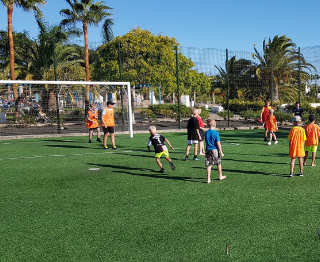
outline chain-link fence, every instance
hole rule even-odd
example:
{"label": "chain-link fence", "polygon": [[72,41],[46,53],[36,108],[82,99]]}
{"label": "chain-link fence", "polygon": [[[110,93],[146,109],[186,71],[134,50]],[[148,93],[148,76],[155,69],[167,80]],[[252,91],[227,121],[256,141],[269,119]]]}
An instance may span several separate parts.
{"label": "chain-link fence", "polygon": [[[258,125],[265,99],[272,102],[279,120],[285,123],[291,119],[292,115],[291,111],[296,101],[300,101],[307,112],[317,114],[317,103],[320,102],[319,77],[317,69],[320,69],[320,48],[293,48],[287,53],[286,62],[274,57],[265,50],[239,51],[210,48],[180,47],[146,51],[139,45],[140,51],[129,47],[135,43],[128,43],[104,49],[102,43],[90,43],[90,62],[94,80],[121,81],[130,81],[132,85],[132,102],[135,120],[134,129],[146,129],[150,122],[157,123],[160,128],[171,128],[184,127],[193,106],[202,107],[206,113],[203,117],[214,117],[218,122],[218,127]],[[12,86],[3,84],[0,88],[0,135],[6,135],[86,132],[85,123],[85,88],[75,86],[58,86],[53,88],[42,85],[33,85],[17,86],[18,99],[14,99]],[[116,101],[116,119],[119,130],[128,130],[128,104],[126,91],[116,86],[97,87],[92,86],[89,93],[89,102],[97,104],[100,113],[108,100]],[[70,70],[67,80],[74,80]],[[103,79],[99,79],[96,72],[102,74]],[[6,68],[0,70],[5,72]]]}

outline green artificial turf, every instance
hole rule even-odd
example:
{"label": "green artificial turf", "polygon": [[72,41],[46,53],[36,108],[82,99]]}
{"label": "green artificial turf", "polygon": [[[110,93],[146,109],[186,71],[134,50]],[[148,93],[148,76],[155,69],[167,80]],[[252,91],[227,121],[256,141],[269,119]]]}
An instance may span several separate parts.
{"label": "green artificial turf", "polygon": [[[223,168],[228,180],[207,185],[203,158],[199,161],[183,161],[186,138],[184,134],[168,134],[167,137],[178,150],[171,155],[178,169],[174,172],[170,171],[166,162],[167,174],[159,174],[152,154],[146,151],[147,135],[136,135],[133,140],[125,136],[117,136],[119,151],[104,150],[97,143],[87,144],[87,137],[48,139],[31,139],[0,142],[0,261],[47,261],[224,261],[291,261],[320,261],[320,242],[317,232],[320,227],[320,203],[319,199],[320,177],[319,167],[305,167],[305,177],[288,178],[289,170],[287,131],[279,132],[280,144],[269,147],[264,144],[262,131],[230,131],[220,133],[225,154]],[[99,168],[99,171],[89,171],[90,168]],[[225,251],[229,245],[229,256]],[[213,174],[217,178],[215,168]]]}

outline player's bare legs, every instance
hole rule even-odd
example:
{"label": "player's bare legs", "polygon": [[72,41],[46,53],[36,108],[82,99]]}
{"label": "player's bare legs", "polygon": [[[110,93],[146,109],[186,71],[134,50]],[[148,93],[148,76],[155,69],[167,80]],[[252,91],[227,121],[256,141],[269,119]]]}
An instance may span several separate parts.
{"label": "player's bare legs", "polygon": [[299,159],[300,175],[301,177],[303,174],[303,167],[304,167],[303,163],[303,159],[301,156]]}
{"label": "player's bare legs", "polygon": [[200,145],[199,148],[200,146],[199,152],[200,150],[200,155],[204,156],[205,154],[204,145],[204,141],[200,141]]}
{"label": "player's bare legs", "polygon": [[108,136],[110,134],[106,133],[104,135],[104,148],[108,149],[107,148],[109,147],[107,146]]}
{"label": "player's bare legs", "polygon": [[198,154],[198,144],[194,144],[194,156],[196,157]]}
{"label": "player's bare legs", "polygon": [[115,148],[116,147],[115,140],[115,135],[116,134],[112,133],[110,135],[112,143],[112,147]]}
{"label": "player's bare legs", "polygon": [[314,167],[316,166],[315,162],[316,158],[316,152],[312,152],[312,162],[311,166]]}
{"label": "player's bare legs", "polygon": [[162,166],[161,159],[160,158],[156,158],[156,162],[160,169],[163,169],[163,164]]}
{"label": "player's bare legs", "polygon": [[166,162],[167,160],[169,164],[171,169],[173,170],[177,169],[176,168],[172,161],[170,157],[166,157],[165,160],[166,158]]}
{"label": "player's bare legs", "polygon": [[228,177],[224,176],[223,177],[222,170],[222,165],[221,164],[217,166],[218,173],[218,177],[220,181],[225,179]]}
{"label": "player's bare legs", "polygon": [[93,135],[93,129],[89,129],[89,143],[91,143]]}
{"label": "player's bare legs", "polygon": [[211,182],[211,174],[212,166],[208,166],[207,169],[207,183],[210,184]]}
{"label": "player's bare legs", "polygon": [[189,155],[191,147],[191,145],[187,145],[186,150],[186,157],[185,155],[186,159],[187,159]]}
{"label": "player's bare legs", "polygon": [[297,159],[291,159],[290,170],[290,176],[293,176],[294,172],[295,160]]}
{"label": "player's bare legs", "polygon": [[309,152],[307,151],[305,152],[304,163],[303,163],[305,167],[306,165],[306,163],[308,158]]}
{"label": "player's bare legs", "polygon": [[101,142],[100,138],[101,134],[100,132],[100,128],[98,126],[97,131],[97,141],[100,142]]}

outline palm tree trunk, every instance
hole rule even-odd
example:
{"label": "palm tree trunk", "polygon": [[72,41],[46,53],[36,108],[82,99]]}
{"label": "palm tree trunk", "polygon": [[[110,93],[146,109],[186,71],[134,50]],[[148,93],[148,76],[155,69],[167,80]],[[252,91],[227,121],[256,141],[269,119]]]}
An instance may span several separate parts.
{"label": "palm tree trunk", "polygon": [[[86,81],[90,81],[90,76],[89,59],[89,55],[88,38],[88,27],[87,23],[83,23],[83,28],[85,43],[85,53],[84,57],[85,61]],[[86,86],[85,103],[86,112],[89,105],[89,99],[90,87],[88,86]]]}
{"label": "palm tree trunk", "polygon": [[[8,34],[9,44],[10,62],[10,68],[11,80],[16,80],[15,75],[15,63],[14,44],[13,37],[12,20],[13,8],[13,4],[9,5],[7,9],[8,19]],[[18,94],[16,84],[13,84],[12,87],[14,97],[15,101],[18,97]]]}

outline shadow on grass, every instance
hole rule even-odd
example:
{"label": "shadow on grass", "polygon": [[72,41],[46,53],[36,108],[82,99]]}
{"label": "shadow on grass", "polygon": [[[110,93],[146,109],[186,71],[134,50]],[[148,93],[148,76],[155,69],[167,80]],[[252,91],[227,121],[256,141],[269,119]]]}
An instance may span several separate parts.
{"label": "shadow on grass", "polygon": [[[161,179],[172,180],[184,181],[197,183],[202,182],[199,180],[204,178],[199,178],[175,176],[173,175],[169,176],[168,174],[163,174],[156,170],[147,168],[140,168],[123,166],[106,164],[100,164],[88,163],[88,165],[91,165],[96,167],[109,168],[115,169],[117,170],[111,172],[115,173],[128,174],[128,175],[155,178]],[[134,173],[129,171],[149,172],[152,172],[152,174]]]}
{"label": "shadow on grass", "polygon": [[81,149],[100,149],[100,150],[103,148],[93,148],[84,146],[70,145],[44,145],[47,147],[62,148],[66,148]]}
{"label": "shadow on grass", "polygon": [[243,162],[249,163],[264,164],[271,164],[282,165],[286,165],[287,163],[274,162],[266,161],[250,160],[245,160],[235,159],[227,158],[223,158],[223,160],[233,161],[236,162],[240,162],[245,163]]}
{"label": "shadow on grass", "polygon": [[[223,172],[236,173],[241,174],[258,175],[273,176],[286,178],[290,178],[290,176],[286,174],[279,174],[269,173],[261,171],[253,171],[247,170],[229,169],[223,168]],[[193,167],[191,168],[198,169],[204,169],[206,168],[198,167]]]}
{"label": "shadow on grass", "polygon": [[71,140],[62,140],[56,139],[58,140],[52,139],[47,139],[45,140],[41,140],[44,142],[56,142],[67,143],[71,143],[78,142],[80,141],[73,140],[69,139]]}
{"label": "shadow on grass", "polygon": [[[118,155],[130,156],[137,157],[146,158],[150,158],[154,159],[155,157],[154,158],[154,153],[151,152],[149,153],[153,155],[142,155],[129,153],[117,152]],[[173,160],[177,161],[181,160],[181,159],[169,157]],[[147,152],[145,151],[140,151],[143,152]]]}

